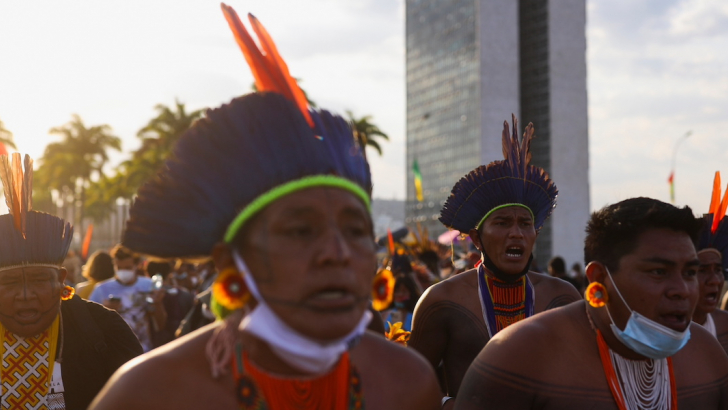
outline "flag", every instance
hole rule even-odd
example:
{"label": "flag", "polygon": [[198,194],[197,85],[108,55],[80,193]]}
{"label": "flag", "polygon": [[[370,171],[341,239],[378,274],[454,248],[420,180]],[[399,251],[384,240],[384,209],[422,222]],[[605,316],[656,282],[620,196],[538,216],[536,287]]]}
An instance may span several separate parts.
{"label": "flag", "polygon": [[87,260],[88,255],[90,247],[92,237],[93,233],[93,224],[89,224],[88,228],[83,241],[82,254],[82,258],[84,261]]}
{"label": "flag", "polygon": [[674,171],[671,171],[670,175],[668,179],[668,182],[670,186],[670,195],[671,201],[674,205],[675,201],[674,186]]}
{"label": "flag", "polygon": [[422,202],[423,201],[422,178],[416,158],[413,163],[414,184],[415,186],[417,201]]}

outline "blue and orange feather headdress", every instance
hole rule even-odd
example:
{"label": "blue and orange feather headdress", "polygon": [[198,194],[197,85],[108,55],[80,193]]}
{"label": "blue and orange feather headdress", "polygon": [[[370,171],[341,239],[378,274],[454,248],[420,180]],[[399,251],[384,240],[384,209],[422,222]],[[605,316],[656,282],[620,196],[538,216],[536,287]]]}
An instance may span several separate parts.
{"label": "blue and orange feather headdress", "polygon": [[257,19],[249,14],[249,19],[261,47],[256,45],[233,9],[222,3],[222,10],[254,76],[258,92],[246,95],[209,111],[180,138],[164,170],[140,188],[138,197],[132,207],[122,243],[134,251],[160,257],[195,258],[209,256],[214,245],[221,241],[232,242],[240,228],[255,214],[277,198],[300,189],[317,186],[331,186],[351,191],[369,207],[371,191],[371,179],[369,167],[347,121],[325,110],[309,110],[305,96],[292,77],[269,35]]}
{"label": "blue and orange feather headdress", "polygon": [[487,165],[480,166],[467,174],[457,182],[441,211],[440,220],[445,226],[466,233],[471,229],[478,229],[486,218],[495,210],[508,206],[520,206],[529,210],[532,215],[535,227],[538,232],[555,207],[558,190],[544,169],[531,165],[530,141],[534,136],[534,128],[532,122],[527,126],[520,142],[518,136],[518,123],[514,114],[512,117],[513,125],[511,134],[506,120],[502,133],[502,144],[504,160],[494,161]]}
{"label": "blue and orange feather headdress", "polygon": [[67,255],[73,236],[73,230],[69,223],[55,216],[32,210],[32,201],[33,161],[27,154],[22,161],[20,153],[13,153],[11,162],[8,155],[0,155],[0,177],[7,206],[9,210],[8,214],[0,216],[0,271],[19,267],[32,266],[43,266],[59,268]]}

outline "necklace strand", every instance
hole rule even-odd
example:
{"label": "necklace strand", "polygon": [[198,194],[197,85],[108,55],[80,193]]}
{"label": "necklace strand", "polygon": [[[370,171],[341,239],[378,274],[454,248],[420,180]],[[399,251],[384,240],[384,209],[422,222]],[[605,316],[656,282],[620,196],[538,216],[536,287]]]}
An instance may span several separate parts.
{"label": "necklace strand", "polygon": [[612,364],[615,368],[623,393],[625,403],[627,410],[669,410],[671,402],[671,386],[668,368],[667,359],[630,360],[625,358],[609,349]]}

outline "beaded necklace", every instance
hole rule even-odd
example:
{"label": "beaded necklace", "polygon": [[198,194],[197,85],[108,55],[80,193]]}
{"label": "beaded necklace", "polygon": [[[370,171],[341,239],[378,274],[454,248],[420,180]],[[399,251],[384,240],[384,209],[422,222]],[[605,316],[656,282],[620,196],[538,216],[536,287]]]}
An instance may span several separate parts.
{"label": "beaded necklace", "polygon": [[240,410],[280,410],[284,409],[299,410],[327,409],[336,410],[364,410],[364,402],[361,387],[361,380],[356,369],[350,362],[348,352],[344,353],[335,367],[325,375],[311,379],[284,378],[273,376],[268,374],[251,363],[246,353],[242,352],[242,346],[237,344],[233,366],[237,389],[237,397]]}
{"label": "beaded necklace", "polygon": [[587,309],[587,317],[593,330],[595,330],[601,361],[608,384],[619,410],[677,410],[678,405],[672,358],[656,360],[652,359],[642,360],[629,360],[614,352],[609,348],[600,331],[594,324]]}
{"label": "beaded necklace", "polygon": [[482,264],[478,267],[478,284],[481,306],[488,333],[491,338],[500,331],[510,325],[533,315],[535,295],[533,287],[526,274],[512,284],[488,276]]}

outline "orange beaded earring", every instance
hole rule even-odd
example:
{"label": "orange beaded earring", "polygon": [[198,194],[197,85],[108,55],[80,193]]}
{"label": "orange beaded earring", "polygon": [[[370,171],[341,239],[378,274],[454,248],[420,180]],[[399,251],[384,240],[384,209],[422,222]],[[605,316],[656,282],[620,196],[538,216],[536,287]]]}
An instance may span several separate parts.
{"label": "orange beaded earring", "polygon": [[599,308],[604,306],[608,301],[608,296],[606,288],[602,284],[598,282],[592,282],[587,288],[585,292],[585,297],[588,302],[592,307]]}
{"label": "orange beaded earring", "polygon": [[73,297],[75,293],[75,289],[73,287],[66,285],[63,289],[61,295],[61,300],[66,301],[64,300],[69,300]]}

